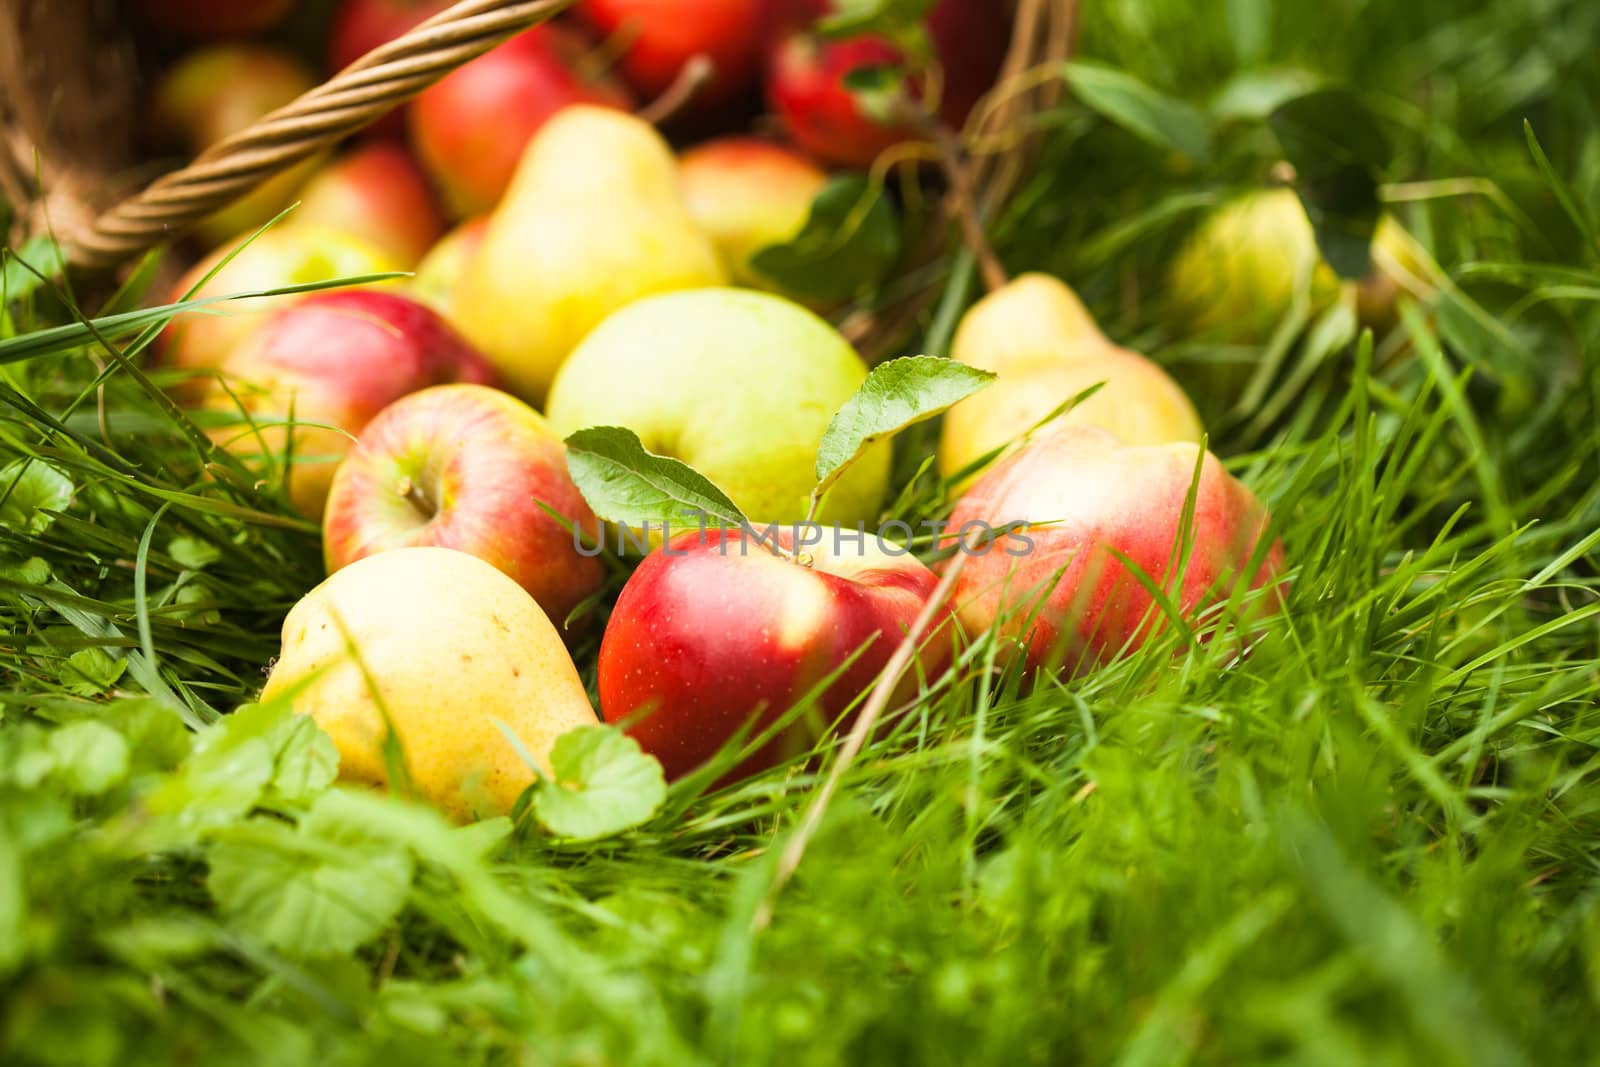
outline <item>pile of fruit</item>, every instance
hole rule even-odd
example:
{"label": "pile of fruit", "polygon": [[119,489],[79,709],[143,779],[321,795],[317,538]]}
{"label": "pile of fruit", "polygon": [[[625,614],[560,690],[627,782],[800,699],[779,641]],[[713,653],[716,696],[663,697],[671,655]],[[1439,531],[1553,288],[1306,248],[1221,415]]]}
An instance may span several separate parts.
{"label": "pile of fruit", "polygon": [[[584,0],[559,20],[526,32],[452,73],[339,154],[293,168],[202,225],[203,255],[171,293],[173,301],[300,287],[303,291],[204,304],[172,321],[159,345],[177,394],[211,435],[321,528],[329,577],[290,612],[262,702],[289,701],[333,738],[346,779],[381,785],[403,772],[418,793],[459,819],[507,811],[549,768],[556,741],[579,727],[616,724],[673,778],[728,779],[795,759],[878,697],[892,708],[939,684],[975,634],[999,634],[994,670],[1065,678],[1104,664],[1168,630],[1248,645],[1251,624],[1280,605],[1286,568],[1265,507],[1211,452],[1195,403],[1163,366],[1108,339],[1066,284],[1040,273],[999,280],[960,322],[949,351],[868,365],[843,332],[855,274],[828,245],[864,225],[892,170],[910,193],[960,192],[962,160],[932,150],[995,97],[1013,12],[994,0],[941,0],[887,34],[853,5],[813,0]],[[1404,232],[1384,221],[1367,281],[1343,285],[1324,261],[1296,195],[1279,189],[1224,206],[1175,263],[1171,289],[1193,335],[1246,339],[1300,300],[1382,321],[1401,290],[1423,293],[1427,274]],[[144,0],[146,18],[189,34],[223,36],[177,58],[156,85],[152,137],[192,154],[310,88],[317,78],[289,54],[247,39],[287,13],[288,3],[193,4]],[[334,71],[447,7],[446,3],[344,0],[327,51]],[[939,416],[943,430],[913,480],[936,483],[948,506],[917,529],[886,516],[896,433]],[[1221,367],[1193,382],[1209,412],[1231,407],[1251,369]],[[592,693],[570,650],[601,633]]]}

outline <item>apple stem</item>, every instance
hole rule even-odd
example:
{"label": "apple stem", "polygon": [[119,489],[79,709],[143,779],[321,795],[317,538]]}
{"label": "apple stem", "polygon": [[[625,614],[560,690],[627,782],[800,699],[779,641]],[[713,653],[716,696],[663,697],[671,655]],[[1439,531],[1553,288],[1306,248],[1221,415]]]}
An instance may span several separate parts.
{"label": "apple stem", "polygon": [[671,85],[655,100],[636,111],[636,117],[653,125],[659,125],[675,115],[703,90],[715,73],[715,64],[705,53],[697,53],[686,62]]}
{"label": "apple stem", "polygon": [[900,679],[908,668],[924,636],[948,600],[976,542],[976,536],[963,540],[947,571],[898,647],[879,675],[835,762],[792,837],[788,840],[779,856],[773,878],[751,920],[750,929],[752,933],[765,929],[771,922],[776,898],[795,873],[848,769],[852,766],[878,721],[886,710]]}
{"label": "apple stem", "polygon": [[402,476],[396,486],[397,493],[408,500],[418,512],[427,518],[433,518],[438,511],[434,503],[421,488],[408,476]]}

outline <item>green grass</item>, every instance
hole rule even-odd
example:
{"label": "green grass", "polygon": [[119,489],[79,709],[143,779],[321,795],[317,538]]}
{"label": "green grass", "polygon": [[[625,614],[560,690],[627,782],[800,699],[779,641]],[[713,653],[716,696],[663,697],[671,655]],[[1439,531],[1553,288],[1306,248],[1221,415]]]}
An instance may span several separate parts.
{"label": "green grass", "polygon": [[[6,269],[13,329],[34,339],[24,361],[0,351],[0,726],[0,1058],[9,1063],[998,1063],[1581,1063],[1600,1056],[1600,475],[1600,74],[1591,57],[1600,9],[1582,0],[1312,4],[1124,0],[1087,4],[1084,53],[1200,105],[1242,68],[1295,65],[1351,83],[1387,123],[1398,147],[1384,193],[1457,284],[1437,309],[1410,314],[1393,335],[1324,352],[1297,340],[1250,416],[1224,424],[1213,443],[1272,508],[1291,563],[1289,610],[1259,626],[1247,657],[1223,640],[1182,649],[1175,634],[1087,677],[1026,691],[987,674],[985,640],[931,693],[886,720],[853,768],[797,873],[760,922],[776,864],[832,756],[702,796],[679,788],[653,821],[599,845],[561,843],[529,821],[459,831],[406,804],[328,790],[317,743],[268,712],[190,733],[255,695],[286,609],[322,575],[315,532],[165,405],[138,334],[37,338],[72,315],[43,291],[17,300],[26,271]],[[1275,149],[1248,128],[1222,130],[1209,164],[1172,157],[1070,103],[1051,116],[1044,158],[994,233],[1009,267],[1056,270],[1082,290],[1116,337],[1184,370],[1205,353],[1179,335],[1162,308],[1161,269],[1203,204],[1270,171]],[[367,937],[362,909],[391,891],[402,908]],[[929,437],[913,432],[901,444],[908,477]],[[938,506],[927,486],[906,507]]]}

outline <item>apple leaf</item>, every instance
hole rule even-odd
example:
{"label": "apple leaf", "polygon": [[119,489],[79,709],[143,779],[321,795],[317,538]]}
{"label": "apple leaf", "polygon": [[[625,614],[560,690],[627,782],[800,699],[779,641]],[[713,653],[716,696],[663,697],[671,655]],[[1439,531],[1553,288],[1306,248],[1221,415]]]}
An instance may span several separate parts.
{"label": "apple leaf", "polygon": [[73,652],[63,666],[59,675],[61,682],[68,691],[81,696],[96,696],[111,688],[122,676],[126,669],[126,662],[115,657],[98,647],[90,647]]}
{"label": "apple leaf", "polygon": [[121,733],[109,726],[92,720],[84,720],[63,726],[51,735],[49,747],[60,780],[73,793],[90,796],[101,794],[124,778],[129,771],[130,753],[126,740]]}
{"label": "apple leaf", "polygon": [[65,510],[71,501],[74,490],[72,480],[53,467],[37,459],[23,458],[8,464],[0,473],[0,525],[32,535],[42,534],[55,520],[50,512]]}
{"label": "apple leaf", "polygon": [[760,248],[750,259],[753,269],[794,297],[824,303],[846,300],[874,290],[895,266],[901,254],[901,234],[896,212],[880,188],[862,174],[841,174],[831,179],[814,197],[808,219],[801,232],[788,242]]}
{"label": "apple leaf", "polygon": [[220,833],[218,843],[210,850],[208,886],[224,918],[233,927],[293,956],[323,957],[347,954],[380,933],[398,914],[407,897],[416,865],[408,849],[372,828],[362,816],[361,804],[347,805],[343,793],[336,791],[324,794],[295,828],[276,819],[256,818]]}
{"label": "apple leaf", "polygon": [[558,738],[551,752],[553,778],[538,783],[532,805],[540,822],[555,835],[577,840],[591,840],[616,834],[645,822],[659,810],[667,794],[661,763],[643,752],[636,741],[610,726],[589,726],[568,731]]}
{"label": "apple leaf", "polygon": [[1122,71],[1101,65],[1082,62],[1071,62],[1066,65],[1066,78],[1078,100],[1107,119],[1157,147],[1180,152],[1198,161],[1208,161],[1212,151],[1210,130],[1205,114],[1189,103],[1161,93],[1142,81]]}
{"label": "apple leaf", "polygon": [[696,528],[713,523],[737,527],[747,521],[737,506],[716,485],[682,461],[648,452],[634,432],[625,428],[601,426],[578,431],[566,439],[568,468],[577,486],[594,513],[603,520],[630,526]]}
{"label": "apple leaf", "polygon": [[995,374],[952,359],[922,355],[891,360],[875,367],[854,395],[839,410],[826,429],[818,449],[815,472],[819,482],[812,499],[819,499],[857,457],[874,444],[912,425],[935,416],[994,381]]}
{"label": "apple leaf", "polygon": [[1303,203],[1324,259],[1342,278],[1359,279],[1371,270],[1370,244],[1380,215],[1379,174],[1389,161],[1392,147],[1373,115],[1355,95],[1343,89],[1320,89],[1283,102],[1268,115],[1267,119],[1296,175],[1295,189]]}

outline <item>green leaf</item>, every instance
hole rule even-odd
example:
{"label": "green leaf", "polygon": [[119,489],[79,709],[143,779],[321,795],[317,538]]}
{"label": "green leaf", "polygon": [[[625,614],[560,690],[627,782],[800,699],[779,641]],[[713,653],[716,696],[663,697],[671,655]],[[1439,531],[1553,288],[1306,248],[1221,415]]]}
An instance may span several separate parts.
{"label": "green leaf", "polygon": [[541,823],[555,834],[578,840],[591,840],[619,833],[646,821],[659,809],[667,795],[663,771],[658,760],[643,753],[636,741],[610,726],[596,726],[573,729],[557,739],[550,756],[555,779],[540,782],[532,804]]}
{"label": "green leaf", "polygon": [[853,97],[860,112],[870,120],[886,125],[896,125],[902,118],[900,112],[907,99],[907,71],[899,64],[882,64],[856,67],[847,72],[842,79],[843,86]]}
{"label": "green leaf", "polygon": [[814,493],[817,498],[841,476],[850,463],[873,445],[916,423],[935,416],[994,381],[994,374],[955,360],[922,355],[891,360],[876,367],[832,419],[820,442],[815,469],[820,483]]}
{"label": "green leaf", "polygon": [[24,458],[13,461],[0,471],[0,525],[35,535],[43,533],[55,520],[48,512],[65,510],[70,504],[74,490],[73,482],[57,469],[37,459]]}
{"label": "green leaf", "polygon": [[1392,155],[1389,142],[1370,111],[1355,95],[1343,89],[1323,89],[1291,99],[1275,108],[1267,119],[1296,175],[1296,188],[1312,224],[1322,256],[1342,278],[1362,279],[1371,269],[1370,245],[1381,212],[1379,176]]}
{"label": "green leaf", "polygon": [[831,37],[851,37],[866,34],[876,34],[899,40],[920,28],[921,22],[933,7],[935,0],[833,0],[830,12],[817,22],[817,31]]}
{"label": "green leaf", "polygon": [[0,561],[0,579],[12,581],[27,585],[42,586],[49,582],[51,575],[50,567],[46,561],[38,557],[31,557],[20,562]]}
{"label": "green leaf", "polygon": [[4,260],[3,276],[0,276],[0,298],[7,304],[25,299],[50,280],[59,278],[65,265],[65,258],[58,243],[47,235],[40,235],[25,242],[22,247],[14,252],[8,250]]}
{"label": "green leaf", "polygon": [[187,537],[177,537],[170,542],[167,549],[167,554],[185,568],[198,571],[221,558],[221,550],[212,544]]}
{"label": "green leaf", "polygon": [[576,432],[566,439],[568,468],[580,492],[597,516],[607,521],[634,526],[696,528],[702,524],[740,525],[746,520],[736,505],[712,482],[681,461],[648,452],[633,431],[620,427],[593,427]]}
{"label": "green leaf", "polygon": [[228,924],[288,954],[304,957],[325,957],[349,953],[381,932],[399,913],[409,892],[415,865],[409,850],[370,828],[361,815],[361,805],[344,805],[342,792],[326,792],[296,828],[275,820],[258,818],[228,832],[211,848],[208,886]]}
{"label": "green leaf", "polygon": [[120,732],[93,720],[71,723],[51,733],[49,746],[56,763],[57,776],[70,791],[83,795],[99,795],[124,778],[129,769],[129,748]]}
{"label": "green leaf", "polygon": [[1136,78],[1122,71],[1096,64],[1077,61],[1066,64],[1066,78],[1078,100],[1104,117],[1158,147],[1181,152],[1200,162],[1208,161],[1212,152],[1210,131],[1205,114],[1191,104],[1163,94]]}
{"label": "green leaf", "polygon": [[276,767],[270,786],[285,800],[291,803],[307,802],[324,792],[336,779],[339,763],[339,754],[332,740],[308,715],[293,715],[284,722],[271,740],[277,741]]}
{"label": "green leaf", "polygon": [[85,648],[73,653],[64,664],[60,674],[60,680],[69,692],[84,696],[96,696],[111,688],[122,676],[126,669],[126,662],[112,656],[100,648]]}
{"label": "green leaf", "polygon": [[751,257],[751,267],[792,296],[825,303],[850,299],[875,290],[898,262],[901,252],[901,236],[897,214],[880,187],[861,174],[841,174],[831,179],[813,199],[808,219],[801,232],[788,242],[762,248]]}

